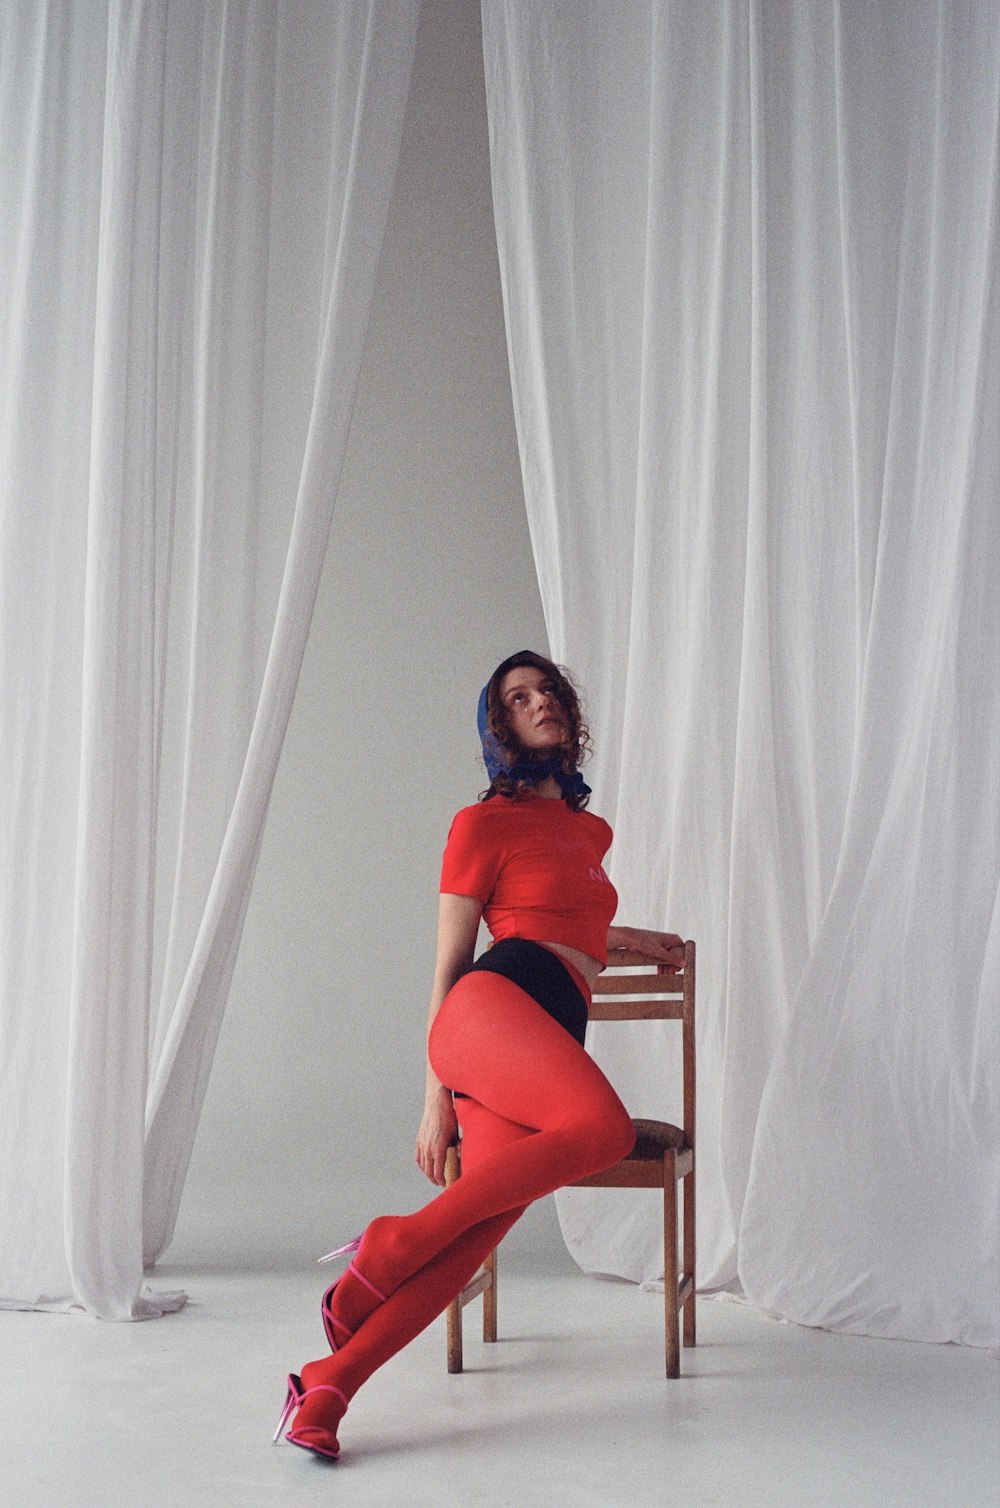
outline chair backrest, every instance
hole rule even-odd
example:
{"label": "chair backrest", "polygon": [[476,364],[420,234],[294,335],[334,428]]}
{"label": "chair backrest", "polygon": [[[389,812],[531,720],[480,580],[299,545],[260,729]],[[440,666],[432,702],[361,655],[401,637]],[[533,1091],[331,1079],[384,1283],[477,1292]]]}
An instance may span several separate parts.
{"label": "chair backrest", "polygon": [[695,942],[686,941],[684,968],[678,974],[659,973],[655,961],[639,952],[619,950],[612,953],[594,988],[589,1014],[591,1020],[616,1021],[660,1019],[676,1019],[682,1024],[683,1128],[689,1145],[694,1145],[695,1121]]}

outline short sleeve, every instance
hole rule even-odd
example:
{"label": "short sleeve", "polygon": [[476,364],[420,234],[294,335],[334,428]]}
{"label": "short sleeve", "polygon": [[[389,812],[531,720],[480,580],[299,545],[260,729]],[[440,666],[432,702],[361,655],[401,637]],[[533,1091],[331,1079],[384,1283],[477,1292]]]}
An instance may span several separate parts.
{"label": "short sleeve", "polygon": [[484,813],[481,805],[461,809],[454,819],[446,842],[441,869],[440,892],[473,897],[486,902],[494,890],[502,856],[495,835],[491,835],[492,824],[484,820]]}

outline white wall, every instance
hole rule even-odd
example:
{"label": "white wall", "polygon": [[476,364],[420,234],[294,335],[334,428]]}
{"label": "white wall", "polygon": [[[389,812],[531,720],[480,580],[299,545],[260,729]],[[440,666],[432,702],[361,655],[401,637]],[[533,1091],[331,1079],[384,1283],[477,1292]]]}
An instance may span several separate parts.
{"label": "white wall", "polygon": [[292,1249],[345,1232],[388,1202],[419,1204],[431,1190],[412,1164],[413,1139],[422,1103],[425,1014],[431,975],[440,855],[451,814],[474,799],[485,782],[475,727],[477,693],[496,662],[518,646],[547,646],[520,485],[492,214],[478,0],[435,0],[424,6],[399,170],[325,575],[268,822],[258,875],[180,1219],[175,1255],[209,1207],[232,1219],[234,1198],[253,1229],[274,1221],[276,1243]]}

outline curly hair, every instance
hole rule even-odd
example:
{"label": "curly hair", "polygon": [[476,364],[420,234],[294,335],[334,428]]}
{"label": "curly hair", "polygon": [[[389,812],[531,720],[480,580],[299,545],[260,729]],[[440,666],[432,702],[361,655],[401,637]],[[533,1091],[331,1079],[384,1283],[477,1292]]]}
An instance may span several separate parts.
{"label": "curly hair", "polygon": [[[501,747],[509,765],[513,767],[524,751],[510,724],[507,709],[500,696],[500,685],[509,671],[522,667],[533,667],[541,671],[551,680],[556,698],[566,717],[567,735],[560,748],[564,773],[572,774],[592,753],[591,739],[576,689],[568,672],[547,658],[532,651],[521,651],[505,659],[492,674],[487,687],[487,713],[489,727]],[[486,801],[497,794],[520,800],[533,788],[531,783],[500,773],[479,799]],[[585,795],[563,792],[562,797],[573,810],[583,810],[589,798]]]}

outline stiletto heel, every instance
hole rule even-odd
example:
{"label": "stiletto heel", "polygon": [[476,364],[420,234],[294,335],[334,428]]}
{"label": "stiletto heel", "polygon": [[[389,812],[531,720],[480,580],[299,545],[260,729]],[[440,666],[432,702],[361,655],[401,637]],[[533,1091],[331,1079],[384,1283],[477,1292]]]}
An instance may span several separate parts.
{"label": "stiletto heel", "polygon": [[287,1384],[287,1393],[285,1403],[272,1441],[274,1445],[278,1444],[283,1431],[293,1411],[298,1405],[304,1395],[302,1389],[301,1379],[294,1374],[289,1374]]}
{"label": "stiletto heel", "polygon": [[347,1243],[322,1256],[318,1259],[318,1263],[322,1264],[333,1260],[339,1256],[356,1252],[360,1247],[364,1232]]}

